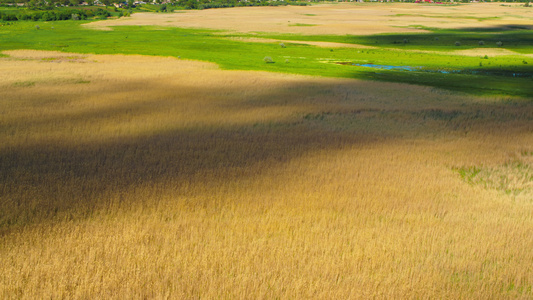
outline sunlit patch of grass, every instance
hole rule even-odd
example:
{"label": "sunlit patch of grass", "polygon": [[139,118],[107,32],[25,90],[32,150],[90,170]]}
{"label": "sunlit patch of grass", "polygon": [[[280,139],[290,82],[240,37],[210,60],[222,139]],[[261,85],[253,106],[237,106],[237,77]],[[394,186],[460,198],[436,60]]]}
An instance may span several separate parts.
{"label": "sunlit patch of grass", "polygon": [[461,177],[461,178],[470,184],[479,185],[485,188],[497,190],[509,195],[518,195],[522,194],[529,195],[533,195],[533,156],[530,151],[523,150],[515,157],[500,165],[495,166],[465,167],[455,169]]}

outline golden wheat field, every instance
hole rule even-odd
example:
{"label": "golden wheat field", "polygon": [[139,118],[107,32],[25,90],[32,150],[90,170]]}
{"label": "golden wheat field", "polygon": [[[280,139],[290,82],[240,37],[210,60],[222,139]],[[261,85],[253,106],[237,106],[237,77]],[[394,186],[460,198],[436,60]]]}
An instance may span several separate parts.
{"label": "golden wheat field", "polygon": [[273,299],[392,299],[458,299],[533,298],[533,104],[530,99],[474,96],[414,85],[251,72],[219,70],[216,65],[161,57],[86,55],[38,51],[5,51],[0,61],[5,76],[0,83],[0,293],[1,299]]}

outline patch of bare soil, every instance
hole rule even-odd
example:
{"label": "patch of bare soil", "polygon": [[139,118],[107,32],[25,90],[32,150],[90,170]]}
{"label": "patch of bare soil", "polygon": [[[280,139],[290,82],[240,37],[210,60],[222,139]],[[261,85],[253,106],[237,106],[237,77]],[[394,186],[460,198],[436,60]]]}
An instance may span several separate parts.
{"label": "patch of bare soil", "polygon": [[270,43],[290,43],[310,45],[319,47],[330,48],[349,48],[370,49],[375,49],[376,47],[357,44],[347,44],[343,43],[325,42],[304,41],[286,40],[270,39],[264,38],[242,38],[238,37],[229,39],[246,42]]}

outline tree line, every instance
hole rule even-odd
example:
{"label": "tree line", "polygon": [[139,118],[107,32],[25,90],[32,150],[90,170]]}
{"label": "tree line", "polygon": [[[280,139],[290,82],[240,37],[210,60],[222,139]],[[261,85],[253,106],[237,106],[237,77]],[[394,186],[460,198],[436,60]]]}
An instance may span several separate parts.
{"label": "tree line", "polygon": [[[0,10],[0,21],[12,21],[27,20],[40,21],[73,20],[82,20],[94,18],[104,19],[112,15],[110,12],[101,8],[94,8],[94,5],[104,5],[105,7],[115,5],[128,10],[120,11],[115,8],[115,15],[121,16],[125,15],[129,15],[136,6],[143,6],[132,0],[85,0],[83,4],[86,8],[80,9],[83,0],[0,0],[0,6],[10,6],[18,9]],[[283,0],[279,1],[271,0],[148,0],[151,4],[156,5],[158,12],[169,12],[180,9],[198,9],[221,8],[245,6],[272,6],[295,5],[306,5],[310,2],[322,2],[325,0]],[[526,2],[525,7],[529,6],[529,0],[504,0],[501,2]],[[416,2],[416,0],[395,0],[405,2]],[[456,2],[469,2],[469,0],[456,0]],[[451,0],[444,0],[441,2],[448,2]],[[343,0],[339,0],[339,2],[348,2]],[[374,0],[362,0],[368,2]]]}

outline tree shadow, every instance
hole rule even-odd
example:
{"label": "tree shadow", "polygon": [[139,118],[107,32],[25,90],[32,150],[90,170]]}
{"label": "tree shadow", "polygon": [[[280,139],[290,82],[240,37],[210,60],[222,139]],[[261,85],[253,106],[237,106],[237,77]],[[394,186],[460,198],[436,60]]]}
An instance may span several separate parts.
{"label": "tree shadow", "polygon": [[[316,151],[334,151],[346,148],[391,142],[429,132],[444,136],[469,126],[470,131],[483,131],[483,126],[471,126],[472,122],[488,125],[491,134],[509,135],[506,125],[498,133],[498,124],[512,121],[530,122],[533,111],[532,103],[522,103],[517,105],[466,103],[444,101],[448,96],[432,90],[411,85],[377,84],[360,81],[324,82],[301,80],[260,92],[248,97],[239,96],[246,93],[238,83],[234,88],[187,87],[190,95],[208,94],[216,99],[228,94],[233,101],[214,101],[207,106],[231,117],[263,109],[282,108],[295,112],[281,118],[249,120],[237,122],[192,123],[188,125],[164,126],[136,134],[118,134],[99,139],[46,139],[29,141],[0,149],[0,196],[1,202],[0,227],[4,233],[15,227],[61,219],[74,220],[86,218],[110,206],[112,202],[122,207],[128,207],[160,193],[170,187],[174,197],[191,197],[205,186],[215,187],[232,182],[239,186],[239,180],[259,178],[268,170],[278,169],[293,160]],[[67,115],[44,116],[38,119],[23,119],[4,124],[0,133],[22,124],[36,128],[67,125],[81,127],[91,124],[96,125],[103,121],[113,121],[117,126],[134,116],[141,118],[159,114],[182,105],[177,99],[164,96],[123,103],[106,108],[88,110]],[[150,88],[180,89],[179,81],[170,87],[167,82],[152,82]],[[113,96],[113,89],[101,92],[100,97]],[[138,81],[130,81],[126,86],[137,87]],[[411,89],[414,94],[397,89]],[[59,95],[39,95],[43,98]],[[135,95],[140,89],[129,91]],[[390,95],[397,91],[395,98]]]}
{"label": "tree shadow", "polygon": [[517,96],[529,98],[533,96],[533,87],[532,80],[533,68],[525,67],[516,70],[504,69],[496,67],[492,68],[487,67],[483,68],[469,69],[445,70],[442,74],[438,71],[397,71],[383,70],[369,71],[357,70],[353,77],[362,79],[371,80],[406,83],[409,84],[418,84],[431,87],[440,88],[472,95],[501,96]]}
{"label": "tree shadow", "polygon": [[[455,41],[461,42],[461,48],[479,48],[480,46],[487,47],[499,47],[514,50],[533,47],[533,26],[516,24],[503,24],[498,26],[482,27],[468,27],[453,29],[423,28],[431,32],[421,33],[405,33],[383,34],[363,36],[356,36],[352,37],[352,43],[357,44],[395,48],[406,48],[436,50],[456,49]],[[479,44],[480,40],[484,42],[484,46]],[[500,44],[496,43],[503,42]]]}
{"label": "tree shadow", "polygon": [[[338,149],[350,144],[369,142],[374,139],[358,134],[347,134],[309,125],[298,111],[291,118],[263,119],[239,122],[227,121],[180,123],[154,127],[148,131],[131,134],[117,134],[99,138],[69,136],[67,140],[46,137],[48,128],[83,128],[75,131],[90,130],[105,122],[112,122],[116,128],[127,122],[133,123],[186,106],[177,99],[164,95],[110,105],[67,113],[47,114],[37,118],[24,118],[2,122],[0,133],[6,134],[14,128],[29,128],[34,131],[43,130],[42,137],[2,148],[0,152],[0,226],[3,230],[54,219],[78,219],[87,217],[109,205],[111,199],[121,198],[120,206],[127,206],[143,200],[132,191],[151,190],[154,194],[165,193],[158,188],[171,186],[176,196],[194,193],[190,187],[200,185],[212,185],[260,176],[265,169],[275,168],[311,151]],[[301,106],[312,112],[318,100],[314,98],[323,87],[311,84],[299,84],[243,98],[235,95],[244,92],[237,87],[224,88],[188,87],[187,93],[193,95],[210,95],[214,99],[205,109],[219,111],[226,118],[278,107],[289,110]],[[122,94],[123,90],[102,90],[97,86],[92,90],[86,90],[87,94],[113,98]],[[73,102],[79,101],[75,95],[66,91],[49,95],[39,94],[40,99],[69,99]],[[133,80],[127,83],[129,96],[139,93],[147,83]],[[150,87],[155,90],[171,90],[181,88],[179,83],[169,87],[168,82],[151,82]],[[296,101],[289,99],[301,91],[311,92]],[[235,101],[215,101],[228,93]],[[52,105],[48,100],[41,105]]]}

